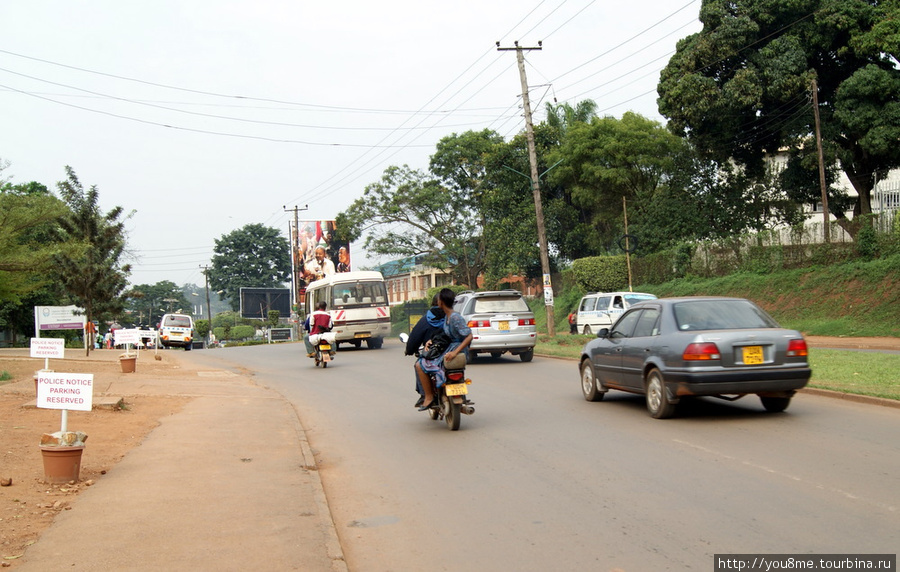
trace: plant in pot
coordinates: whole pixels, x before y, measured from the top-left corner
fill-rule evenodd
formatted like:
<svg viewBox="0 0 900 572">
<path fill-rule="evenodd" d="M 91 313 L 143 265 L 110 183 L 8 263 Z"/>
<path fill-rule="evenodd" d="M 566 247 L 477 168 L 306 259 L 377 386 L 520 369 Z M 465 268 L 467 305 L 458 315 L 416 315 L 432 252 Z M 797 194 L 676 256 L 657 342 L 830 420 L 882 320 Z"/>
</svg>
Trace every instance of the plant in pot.
<svg viewBox="0 0 900 572">
<path fill-rule="evenodd" d="M 46 482 L 55 484 L 65 483 L 79 479 L 82 456 L 87 435 L 80 431 L 60 431 L 53 433 L 44 433 L 41 438 L 40 449 L 41 449 Z"/>
</svg>

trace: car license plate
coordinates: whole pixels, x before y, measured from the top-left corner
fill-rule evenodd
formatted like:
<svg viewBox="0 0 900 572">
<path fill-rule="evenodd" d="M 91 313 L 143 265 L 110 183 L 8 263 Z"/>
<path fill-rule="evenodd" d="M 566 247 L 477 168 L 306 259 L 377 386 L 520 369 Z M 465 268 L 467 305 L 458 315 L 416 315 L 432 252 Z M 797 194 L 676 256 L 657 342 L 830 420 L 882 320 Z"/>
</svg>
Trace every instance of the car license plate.
<svg viewBox="0 0 900 572">
<path fill-rule="evenodd" d="M 509 331 L 509 322 L 507 321 L 499 321 L 497 327 L 498 330 L 503 331 Z"/>
<path fill-rule="evenodd" d="M 764 360 L 762 348 L 761 346 L 747 346 L 742 348 L 743 350 L 743 363 L 750 365 L 762 364 Z"/>
<path fill-rule="evenodd" d="M 363 332 L 365 333 L 358 333 L 354 334 L 354 338 L 358 339 L 363 338 L 368 338 L 372 335 L 371 334 L 367 332 Z"/>
<path fill-rule="evenodd" d="M 459 384 L 445 384 L 445 393 L 449 396 L 467 395 L 467 388 L 465 384 L 461 383 Z"/>
<path fill-rule="evenodd" d="M 319 345 L 319 349 L 322 351 L 329 351 L 331 350 L 331 346 L 329 344 L 321 343 Z"/>
</svg>

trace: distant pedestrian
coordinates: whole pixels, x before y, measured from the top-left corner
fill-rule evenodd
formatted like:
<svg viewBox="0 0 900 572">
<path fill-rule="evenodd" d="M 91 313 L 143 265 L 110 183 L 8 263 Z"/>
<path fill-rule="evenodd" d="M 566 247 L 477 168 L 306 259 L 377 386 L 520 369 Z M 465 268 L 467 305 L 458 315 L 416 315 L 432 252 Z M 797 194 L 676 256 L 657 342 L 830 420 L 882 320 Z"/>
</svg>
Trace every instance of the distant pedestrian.
<svg viewBox="0 0 900 572">
<path fill-rule="evenodd" d="M 570 334 L 577 334 L 577 315 L 573 310 L 568 316 L 568 322 L 570 326 Z"/>
</svg>

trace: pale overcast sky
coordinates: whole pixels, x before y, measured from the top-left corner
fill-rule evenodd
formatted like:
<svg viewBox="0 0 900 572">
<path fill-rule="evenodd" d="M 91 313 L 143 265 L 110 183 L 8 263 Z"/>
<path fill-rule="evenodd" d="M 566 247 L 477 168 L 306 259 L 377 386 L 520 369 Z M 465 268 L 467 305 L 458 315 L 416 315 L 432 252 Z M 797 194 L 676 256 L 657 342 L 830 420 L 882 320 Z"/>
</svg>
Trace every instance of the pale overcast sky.
<svg viewBox="0 0 900 572">
<path fill-rule="evenodd" d="M 600 114 L 619 117 L 629 109 L 659 121 L 654 88 L 678 40 L 699 30 L 700 1 L 636 0 L 630 2 L 551 0 L 512 3 L 489 0 L 406 0 L 322 2 L 259 0 L 158 0 L 149 3 L 114 0 L 0 2 L 0 157 L 12 165 L 2 174 L 17 183 L 38 181 L 54 189 L 69 164 L 85 186 L 98 186 L 104 211 L 117 205 L 136 213 L 127 223 L 129 248 L 134 253 L 132 284 L 170 281 L 203 285 L 201 266 L 209 263 L 215 239 L 253 222 L 287 231 L 292 214 L 282 208 L 309 205 L 301 220 L 331 220 L 393 164 L 425 170 L 438 140 L 451 133 L 490 128 L 508 139 L 524 128 L 515 51 L 497 51 L 495 44 L 544 47 L 525 56 L 535 122 L 545 118 L 544 103 L 596 100 Z M 368 263 L 354 257 L 355 267 Z"/>
</svg>

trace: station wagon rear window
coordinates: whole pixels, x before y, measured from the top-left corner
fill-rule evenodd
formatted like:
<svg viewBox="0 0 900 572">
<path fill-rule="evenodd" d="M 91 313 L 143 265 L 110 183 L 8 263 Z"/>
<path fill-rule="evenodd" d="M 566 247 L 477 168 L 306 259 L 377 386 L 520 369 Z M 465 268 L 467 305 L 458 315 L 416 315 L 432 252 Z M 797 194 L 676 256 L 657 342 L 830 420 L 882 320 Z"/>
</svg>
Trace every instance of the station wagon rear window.
<svg viewBox="0 0 900 572">
<path fill-rule="evenodd" d="M 524 299 L 520 297 L 487 297 L 483 298 L 476 298 L 472 313 L 495 313 L 518 312 L 526 312 L 530 311 Z"/>
</svg>

